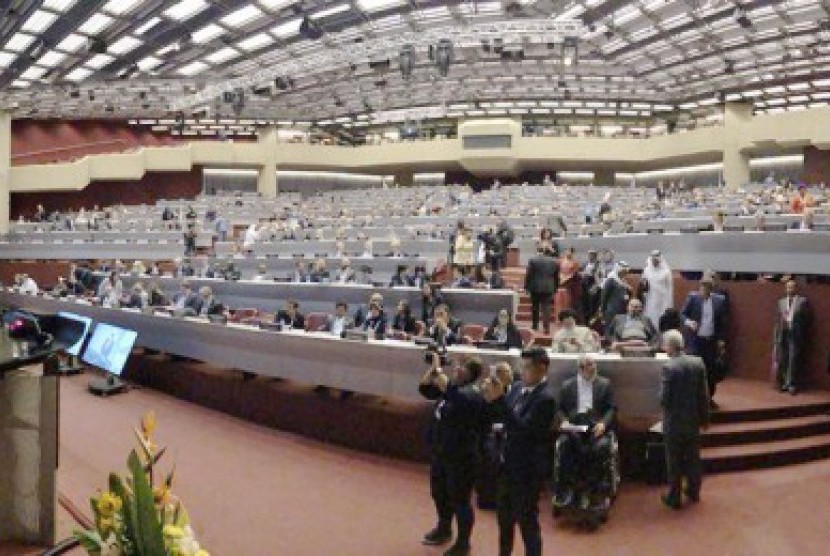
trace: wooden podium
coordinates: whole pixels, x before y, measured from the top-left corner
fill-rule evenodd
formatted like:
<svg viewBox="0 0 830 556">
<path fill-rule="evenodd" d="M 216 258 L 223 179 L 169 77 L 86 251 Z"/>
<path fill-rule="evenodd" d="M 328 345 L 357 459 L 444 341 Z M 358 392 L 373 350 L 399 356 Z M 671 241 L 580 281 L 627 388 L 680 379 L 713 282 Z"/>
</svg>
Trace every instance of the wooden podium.
<svg viewBox="0 0 830 556">
<path fill-rule="evenodd" d="M 0 330 L 0 547 L 4 544 L 51 546 L 56 542 L 56 526 L 58 435 L 58 412 L 59 388 L 58 377 L 49 374 L 58 363 L 51 351 L 32 348 L 26 343 L 10 339 L 5 330 Z"/>
</svg>

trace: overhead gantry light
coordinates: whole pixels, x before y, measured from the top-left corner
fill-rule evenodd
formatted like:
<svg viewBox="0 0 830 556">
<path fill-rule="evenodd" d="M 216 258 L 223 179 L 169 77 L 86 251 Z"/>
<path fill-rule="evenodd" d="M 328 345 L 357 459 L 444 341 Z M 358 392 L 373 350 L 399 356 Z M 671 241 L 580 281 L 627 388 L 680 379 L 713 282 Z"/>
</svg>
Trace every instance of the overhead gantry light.
<svg viewBox="0 0 830 556">
<path fill-rule="evenodd" d="M 402 79 L 406 80 L 410 79 L 414 68 L 415 58 L 415 48 L 411 45 L 407 44 L 402 47 L 399 56 L 399 67 Z"/>
<path fill-rule="evenodd" d="M 434 61 L 439 73 L 442 77 L 448 77 L 449 68 L 453 60 L 453 43 L 448 39 L 440 39 L 435 48 Z"/>
</svg>

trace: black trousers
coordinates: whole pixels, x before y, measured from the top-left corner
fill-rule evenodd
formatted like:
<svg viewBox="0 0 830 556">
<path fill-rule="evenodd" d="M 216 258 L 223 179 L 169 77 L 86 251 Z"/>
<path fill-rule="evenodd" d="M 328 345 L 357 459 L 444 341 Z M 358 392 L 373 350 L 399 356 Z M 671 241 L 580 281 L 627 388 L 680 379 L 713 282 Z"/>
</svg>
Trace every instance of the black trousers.
<svg viewBox="0 0 830 556">
<path fill-rule="evenodd" d="M 713 337 L 706 338 L 698 336 L 695 340 L 695 349 L 693 355 L 700 356 L 706 368 L 706 373 L 708 389 L 710 398 L 714 396 L 716 390 L 717 384 L 722 378 L 718 376 L 716 371 L 717 353 L 717 340 Z"/>
<path fill-rule="evenodd" d="M 550 329 L 551 311 L 552 294 L 546 294 L 530 293 L 532 308 L 532 326 L 533 330 L 538 330 L 540 311 L 543 322 L 544 333 L 549 333 Z"/>
<path fill-rule="evenodd" d="M 453 516 L 455 516 L 458 530 L 456 540 L 457 544 L 468 545 L 474 523 L 474 514 L 471 502 L 473 488 L 479 467 L 475 461 L 456 461 L 438 456 L 433 456 L 430 469 L 430 481 L 431 493 L 438 516 L 438 527 L 450 531 Z"/>
<path fill-rule="evenodd" d="M 499 530 L 499 556 L 511 556 L 514 542 L 515 527 L 518 523 L 524 544 L 526 556 L 542 556 L 542 541 L 538 505 L 542 482 L 542 477 L 530 477 L 514 478 L 503 472 L 499 479 L 498 490 L 498 507 L 497 511 Z"/>
<path fill-rule="evenodd" d="M 668 498 L 675 502 L 681 502 L 681 491 L 683 478 L 687 480 L 687 491 L 689 495 L 695 497 L 699 496 L 702 480 L 702 466 L 700 458 L 699 434 L 681 435 L 668 434 L 664 438 L 666 457 L 666 465 L 669 488 Z"/>
<path fill-rule="evenodd" d="M 604 467 L 611 451 L 611 437 L 607 434 L 596 438 L 592 436 L 588 439 L 580 435 L 565 433 L 560 436 L 561 441 L 557 443 L 558 447 L 557 460 L 558 458 L 557 474 L 554 478 L 557 490 L 573 488 L 577 482 L 577 476 L 597 482 L 605 479 Z"/>
</svg>

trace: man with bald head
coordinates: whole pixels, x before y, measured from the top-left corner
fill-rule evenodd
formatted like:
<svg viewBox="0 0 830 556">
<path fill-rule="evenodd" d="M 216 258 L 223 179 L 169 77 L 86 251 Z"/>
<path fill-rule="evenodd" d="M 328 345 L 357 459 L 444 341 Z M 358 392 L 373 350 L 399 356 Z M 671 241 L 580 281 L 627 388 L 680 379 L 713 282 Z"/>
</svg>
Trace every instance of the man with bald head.
<svg viewBox="0 0 830 556">
<path fill-rule="evenodd" d="M 608 339 L 611 343 L 611 350 L 622 350 L 629 347 L 640 348 L 657 348 L 658 334 L 654 325 L 648 317 L 644 315 L 642 302 L 635 297 L 629 300 L 626 314 L 616 316 L 612 322 L 609 332 Z"/>
</svg>

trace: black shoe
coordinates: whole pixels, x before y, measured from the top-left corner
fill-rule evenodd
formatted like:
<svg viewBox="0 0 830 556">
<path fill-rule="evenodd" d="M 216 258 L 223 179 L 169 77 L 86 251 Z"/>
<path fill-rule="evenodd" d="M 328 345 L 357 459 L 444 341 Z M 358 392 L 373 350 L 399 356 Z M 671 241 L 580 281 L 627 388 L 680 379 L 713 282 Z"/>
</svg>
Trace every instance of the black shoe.
<svg viewBox="0 0 830 556">
<path fill-rule="evenodd" d="M 694 504 L 696 504 L 700 502 L 700 497 L 699 492 L 697 493 L 692 493 L 689 491 L 684 491 L 684 493 L 689 501 Z"/>
<path fill-rule="evenodd" d="M 665 494 L 661 496 L 662 503 L 671 509 L 676 510 L 682 509 L 682 502 L 679 501 L 672 498 L 669 495 Z"/>
<path fill-rule="evenodd" d="M 781 392 L 787 392 L 789 388 L 785 385 L 781 385 L 779 389 L 780 389 Z"/>
<path fill-rule="evenodd" d="M 797 392 L 797 390 L 795 386 L 790 386 L 788 389 L 790 395 L 794 396 Z"/>
<path fill-rule="evenodd" d="M 440 527 L 437 527 L 425 534 L 422 540 L 422 544 L 427 545 L 444 545 L 452 539 L 452 533 L 449 529 L 445 529 Z"/>
<path fill-rule="evenodd" d="M 466 556 L 470 554 L 470 544 L 462 544 L 456 543 L 444 552 L 444 556 Z"/>
</svg>

